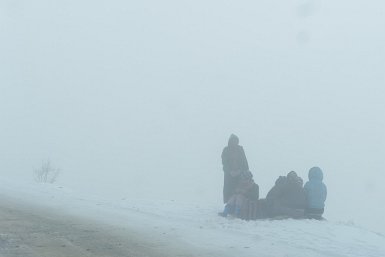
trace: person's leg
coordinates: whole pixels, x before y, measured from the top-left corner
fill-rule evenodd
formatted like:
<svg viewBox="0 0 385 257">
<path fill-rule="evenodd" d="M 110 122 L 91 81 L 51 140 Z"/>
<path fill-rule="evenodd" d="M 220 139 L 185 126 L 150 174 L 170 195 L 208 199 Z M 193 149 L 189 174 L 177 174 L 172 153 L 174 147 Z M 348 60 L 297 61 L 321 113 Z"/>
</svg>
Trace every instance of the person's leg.
<svg viewBox="0 0 385 257">
<path fill-rule="evenodd" d="M 243 195 L 239 194 L 235 196 L 235 206 L 234 215 L 239 218 L 240 218 L 241 214 L 241 210 L 244 203 L 244 199 L 245 200 Z"/>
<path fill-rule="evenodd" d="M 224 175 L 223 195 L 223 202 L 226 204 L 230 198 L 232 194 L 231 193 L 231 177 L 229 173 L 225 172 Z"/>
<path fill-rule="evenodd" d="M 231 215 L 234 214 L 235 206 L 235 196 L 233 195 L 227 202 L 227 203 L 224 208 L 223 212 L 218 213 L 218 215 L 222 216 L 223 217 L 227 217 L 227 215 Z"/>
<path fill-rule="evenodd" d="M 223 197 L 224 203 L 228 203 L 226 202 L 234 195 L 235 191 L 236 188 L 239 181 L 239 177 L 234 177 L 229 173 L 224 173 L 224 180 Z"/>
<path fill-rule="evenodd" d="M 225 205 L 223 212 L 218 213 L 219 215 L 223 217 L 227 217 L 228 215 L 232 215 L 234 212 L 235 206 L 233 204 L 229 204 L 229 203 Z"/>
</svg>

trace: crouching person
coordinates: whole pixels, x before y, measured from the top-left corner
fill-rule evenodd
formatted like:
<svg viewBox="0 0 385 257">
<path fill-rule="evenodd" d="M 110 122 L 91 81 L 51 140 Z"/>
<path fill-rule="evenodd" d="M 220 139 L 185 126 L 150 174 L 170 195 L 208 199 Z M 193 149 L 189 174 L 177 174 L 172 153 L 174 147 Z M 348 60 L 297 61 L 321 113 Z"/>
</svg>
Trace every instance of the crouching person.
<svg viewBox="0 0 385 257">
<path fill-rule="evenodd" d="M 325 201 L 327 196 L 327 189 L 323 181 L 323 174 L 322 170 L 318 167 L 314 167 L 309 170 L 308 176 L 309 180 L 304 186 L 306 198 L 306 203 L 305 216 L 308 218 L 321 220 L 324 212 Z"/>
<path fill-rule="evenodd" d="M 306 206 L 306 198 L 303 186 L 303 180 L 294 171 L 290 171 L 286 176 L 280 176 L 276 181 L 274 186 L 268 193 L 266 197 L 267 205 L 270 218 L 293 218 L 298 219 L 303 218 Z"/>
<path fill-rule="evenodd" d="M 249 219 L 248 214 L 248 210 L 249 202 L 258 200 L 259 196 L 259 186 L 254 182 L 252 174 L 250 171 L 244 171 L 239 175 L 240 177 L 239 181 L 236 187 L 235 192 L 230 198 L 225 206 L 224 211 L 218 214 L 221 216 L 233 215 L 233 216 L 244 219 Z"/>
</svg>

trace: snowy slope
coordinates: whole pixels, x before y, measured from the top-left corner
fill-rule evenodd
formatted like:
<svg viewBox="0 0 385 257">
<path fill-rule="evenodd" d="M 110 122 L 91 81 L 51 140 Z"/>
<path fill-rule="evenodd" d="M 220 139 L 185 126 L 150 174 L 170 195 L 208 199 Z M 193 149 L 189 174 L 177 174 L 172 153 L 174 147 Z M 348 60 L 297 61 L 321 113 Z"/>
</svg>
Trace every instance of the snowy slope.
<svg viewBox="0 0 385 257">
<path fill-rule="evenodd" d="M 175 245 L 185 245 L 191 247 L 194 256 L 216 256 L 220 254 L 224 256 L 307 256 L 355 256 L 376 257 L 385 256 L 385 236 L 379 233 L 372 232 L 357 225 L 347 222 L 299 220 L 282 220 L 278 221 L 264 220 L 248 222 L 231 218 L 223 218 L 215 215 L 222 206 L 196 203 L 187 203 L 173 200 L 167 201 L 160 201 L 136 198 L 105 199 L 53 184 L 31 184 L 12 181 L 0 180 L 1 195 L 8 198 L 21 203 L 25 202 L 70 215 L 82 216 L 102 222 L 129 228 L 148 235 L 155 242 L 160 239 Z"/>
</svg>

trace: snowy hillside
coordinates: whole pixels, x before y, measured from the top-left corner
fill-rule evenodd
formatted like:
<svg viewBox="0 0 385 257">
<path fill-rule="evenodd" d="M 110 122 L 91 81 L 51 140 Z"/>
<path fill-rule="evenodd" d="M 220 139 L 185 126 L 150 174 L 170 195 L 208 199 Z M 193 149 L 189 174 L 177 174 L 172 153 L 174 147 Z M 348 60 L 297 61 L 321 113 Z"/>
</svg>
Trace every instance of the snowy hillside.
<svg viewBox="0 0 385 257">
<path fill-rule="evenodd" d="M 321 256 L 378 257 L 385 256 L 385 235 L 369 231 L 357 225 L 347 222 L 300 220 L 264 220 L 248 222 L 231 218 L 223 218 L 215 215 L 222 206 L 196 203 L 189 203 L 172 200 L 166 201 L 145 200 L 138 198 L 104 199 L 51 184 L 23 184 L 10 181 L 0 180 L 1 196 L 21 204 L 30 204 L 59 212 L 65 215 L 72 215 L 84 217 L 104 223 L 128 228 L 147 235 L 155 242 L 160 240 L 172 246 L 174 245 L 191 247 L 190 251 L 195 256 L 251 256 L 272 256 L 314 257 Z"/>
<path fill-rule="evenodd" d="M 316 256 L 355 257 L 385 257 L 384 169 L 385 165 L 385 32 L 385 0 L 340 0 L 286 0 L 252 1 L 194 0 L 98 1 L 0 0 L 0 197 L 28 206 L 40 206 L 67 215 L 79 216 L 145 233 L 155 244 L 160 240 L 175 247 L 189 245 L 194 256 L 231 257 L 255 256 L 310 257 Z M 323 171 L 328 193 L 324 215 L 328 222 L 303 220 L 259 221 L 248 222 L 216 216 L 221 209 L 223 178 L 221 154 L 232 132 L 239 137 L 255 182 L 259 185 L 261 199 L 265 196 L 278 178 L 294 170 L 306 183 L 310 167 L 319 166 Z M 33 183 L 36 173 L 49 160 L 59 176 L 53 185 Z"/>
</svg>

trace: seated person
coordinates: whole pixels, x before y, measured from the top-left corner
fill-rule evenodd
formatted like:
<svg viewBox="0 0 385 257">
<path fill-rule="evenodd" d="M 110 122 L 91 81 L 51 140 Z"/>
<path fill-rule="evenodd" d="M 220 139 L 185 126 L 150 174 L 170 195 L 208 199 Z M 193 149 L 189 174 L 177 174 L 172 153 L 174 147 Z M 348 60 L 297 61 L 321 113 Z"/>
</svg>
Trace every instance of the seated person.
<svg viewBox="0 0 385 257">
<path fill-rule="evenodd" d="M 324 183 L 322 182 L 323 178 L 323 174 L 322 170 L 318 167 L 314 167 L 309 170 L 308 176 L 309 180 L 304 187 L 306 198 L 306 204 L 305 215 L 307 218 L 322 219 L 322 215 L 324 212 L 325 201 L 327 196 L 327 189 Z"/>
<path fill-rule="evenodd" d="M 250 171 L 245 171 L 240 174 L 240 178 L 238 183 L 235 189 L 235 193 L 231 196 L 226 205 L 223 212 L 219 213 L 219 215 L 225 217 L 230 214 L 235 216 L 241 218 L 242 213 L 241 212 L 247 204 L 249 200 L 258 200 L 259 196 L 259 186 L 254 182 L 252 174 Z"/>
<path fill-rule="evenodd" d="M 286 176 L 280 176 L 276 181 L 274 186 L 268 193 L 266 197 L 268 212 L 270 218 L 284 217 L 295 218 L 303 218 L 306 205 L 306 199 L 305 192 L 303 186 L 303 180 L 294 171 L 290 171 Z"/>
</svg>

